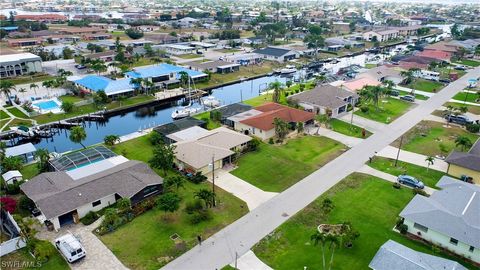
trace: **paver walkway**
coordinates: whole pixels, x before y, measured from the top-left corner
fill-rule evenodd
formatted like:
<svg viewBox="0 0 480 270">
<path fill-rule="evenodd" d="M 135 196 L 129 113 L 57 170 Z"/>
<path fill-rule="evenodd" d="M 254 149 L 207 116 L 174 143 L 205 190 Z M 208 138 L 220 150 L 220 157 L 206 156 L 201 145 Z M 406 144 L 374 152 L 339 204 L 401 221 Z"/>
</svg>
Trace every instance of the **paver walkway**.
<svg viewBox="0 0 480 270">
<path fill-rule="evenodd" d="M 237 259 L 237 269 L 242 270 L 272 270 L 274 269 L 270 267 L 264 263 L 250 250 L 244 254 L 244 255 Z M 234 262 L 230 264 L 232 267 L 236 267 Z"/>
<path fill-rule="evenodd" d="M 356 171 L 363 173 L 371 175 L 393 183 L 397 182 L 397 176 L 392 175 L 373 168 L 367 165 L 365 165 Z M 430 187 L 426 186 L 425 186 L 424 191 L 428 194 L 430 195 L 436 190 Z M 411 187 L 403 185 L 404 186 L 410 188 L 412 188 Z"/>
<path fill-rule="evenodd" d="M 268 192 L 264 191 L 249 183 L 233 175 L 228 172 L 223 170 L 219 170 L 216 174 L 215 180 L 215 184 L 224 190 L 232 194 L 242 200 L 246 202 L 249 210 L 252 210 L 270 199 L 278 194 L 274 192 Z M 211 183 L 211 176 L 207 178 Z"/>
<path fill-rule="evenodd" d="M 128 269 L 118 259 L 103 243 L 98 237 L 91 232 L 101 224 L 102 217 L 95 222 L 87 226 L 80 224 L 75 224 L 61 228 L 59 232 L 43 230 L 37 234 L 37 237 L 41 239 L 47 240 L 53 243 L 55 239 L 69 232 L 79 238 L 87 253 L 85 258 L 73 264 L 69 264 L 70 268 L 76 270 L 108 269 L 111 270 L 124 270 Z"/>
<path fill-rule="evenodd" d="M 365 129 L 374 133 L 382 129 L 387 125 L 382 123 L 372 120 L 356 115 L 354 115 L 353 118 L 353 124 L 360 127 L 365 128 Z M 349 123 L 351 122 L 351 117 L 352 111 L 340 117 L 339 120 Z"/>
<path fill-rule="evenodd" d="M 427 167 L 427 163 L 425 160 L 427 156 L 407 151 L 401 149 L 399 156 L 399 160 L 417 165 L 423 167 Z M 387 157 L 395 160 L 398 152 L 398 148 L 389 145 L 377 153 L 378 156 Z M 442 159 L 434 158 L 434 164 L 430 166 L 430 168 L 439 171 L 446 172 L 448 168 L 448 164 Z"/>
</svg>

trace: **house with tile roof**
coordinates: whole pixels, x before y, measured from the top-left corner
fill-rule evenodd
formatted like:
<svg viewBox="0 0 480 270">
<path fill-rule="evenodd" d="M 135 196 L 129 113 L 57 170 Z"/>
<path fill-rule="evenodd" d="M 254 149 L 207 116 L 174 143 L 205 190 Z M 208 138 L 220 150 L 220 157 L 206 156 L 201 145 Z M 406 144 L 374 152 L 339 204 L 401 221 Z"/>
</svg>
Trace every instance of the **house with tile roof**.
<svg viewBox="0 0 480 270">
<path fill-rule="evenodd" d="M 245 117 L 231 117 L 230 119 L 235 121 L 234 124 L 234 129 L 248 135 L 252 135 L 264 140 L 274 137 L 275 135 L 274 119 L 278 118 L 290 124 L 293 129 L 297 123 L 302 122 L 304 125 L 312 123 L 315 115 L 313 112 L 309 112 L 270 102 L 254 108 L 253 109 L 242 113 Z"/>
<path fill-rule="evenodd" d="M 416 251 L 392 240 L 389 240 L 381 246 L 370 263 L 369 268 L 376 270 L 436 270 L 440 269 L 445 270 L 468 270 L 466 268 L 457 262 L 439 257 Z"/>
<path fill-rule="evenodd" d="M 366 86 L 377 86 L 381 85 L 381 82 L 369 77 L 361 77 L 363 78 L 359 78 L 352 80 L 344 82 L 345 81 L 340 81 L 332 83 L 332 85 L 341 87 L 353 92 L 357 92 L 362 89 Z"/>
<path fill-rule="evenodd" d="M 459 178 L 463 176 L 471 177 L 473 182 L 478 185 L 480 185 L 480 139 L 478 139 L 468 152 L 459 152 L 454 150 L 449 154 L 445 160 L 448 164 L 447 174 L 454 176 Z"/>
<path fill-rule="evenodd" d="M 448 176 L 443 176 L 436 185 L 440 190 L 435 191 L 429 198 L 421 195 L 416 195 L 399 214 L 407 228 L 409 233 L 476 263 L 480 263 L 480 187 L 476 185 L 457 180 Z"/>
<path fill-rule="evenodd" d="M 271 46 L 253 51 L 253 53 L 255 53 L 263 56 L 264 59 L 279 62 L 284 62 L 292 60 L 298 58 L 300 55 L 300 53 L 294 50 L 289 49 L 285 48 L 275 47 L 269 47 Z"/>
</svg>

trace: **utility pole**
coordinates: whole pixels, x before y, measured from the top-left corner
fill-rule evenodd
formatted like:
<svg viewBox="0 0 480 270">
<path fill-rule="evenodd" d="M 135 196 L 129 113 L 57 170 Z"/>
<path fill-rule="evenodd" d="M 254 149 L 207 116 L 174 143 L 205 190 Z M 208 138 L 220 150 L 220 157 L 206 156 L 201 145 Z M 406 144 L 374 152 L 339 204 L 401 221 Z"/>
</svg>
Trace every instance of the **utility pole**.
<svg viewBox="0 0 480 270">
<path fill-rule="evenodd" d="M 233 268 L 238 269 L 237 266 L 238 254 L 239 253 L 235 252 L 235 267 Z"/>
<path fill-rule="evenodd" d="M 398 163 L 399 156 L 403 141 L 403 134 L 400 138 L 400 143 L 399 145 L 397 154 L 394 166 L 397 167 L 397 163 Z"/>
<path fill-rule="evenodd" d="M 212 155 L 212 189 L 213 195 L 214 195 L 212 199 L 213 199 L 213 204 L 214 208 L 216 206 L 215 193 L 215 175 L 214 171 L 215 171 L 214 155 Z"/>
</svg>

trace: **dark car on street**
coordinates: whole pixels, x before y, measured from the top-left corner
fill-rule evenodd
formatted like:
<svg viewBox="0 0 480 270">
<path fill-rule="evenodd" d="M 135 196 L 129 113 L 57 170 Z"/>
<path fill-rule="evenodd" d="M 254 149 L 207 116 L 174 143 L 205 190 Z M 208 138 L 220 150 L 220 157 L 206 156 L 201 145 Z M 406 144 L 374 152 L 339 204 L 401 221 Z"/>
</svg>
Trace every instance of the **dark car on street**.
<svg viewBox="0 0 480 270">
<path fill-rule="evenodd" d="M 475 122 L 467 117 L 468 116 L 462 115 L 457 115 L 449 114 L 445 116 L 445 118 L 446 120 L 451 123 L 454 123 L 462 125 L 467 125 L 472 124 Z"/>
<path fill-rule="evenodd" d="M 415 97 L 411 95 L 404 95 L 406 96 L 401 96 L 400 99 L 403 100 L 411 102 L 415 102 Z"/>
</svg>

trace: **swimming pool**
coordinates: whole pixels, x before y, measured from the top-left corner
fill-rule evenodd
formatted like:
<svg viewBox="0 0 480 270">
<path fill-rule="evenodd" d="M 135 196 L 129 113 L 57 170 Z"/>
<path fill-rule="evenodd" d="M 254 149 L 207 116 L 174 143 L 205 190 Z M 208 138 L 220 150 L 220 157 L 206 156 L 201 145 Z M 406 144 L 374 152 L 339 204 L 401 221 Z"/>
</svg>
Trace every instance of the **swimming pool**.
<svg viewBox="0 0 480 270">
<path fill-rule="evenodd" d="M 55 101 L 51 100 L 47 101 L 44 101 L 33 104 L 37 106 L 41 109 L 44 110 L 49 110 L 59 108 L 59 106 Z"/>
</svg>

